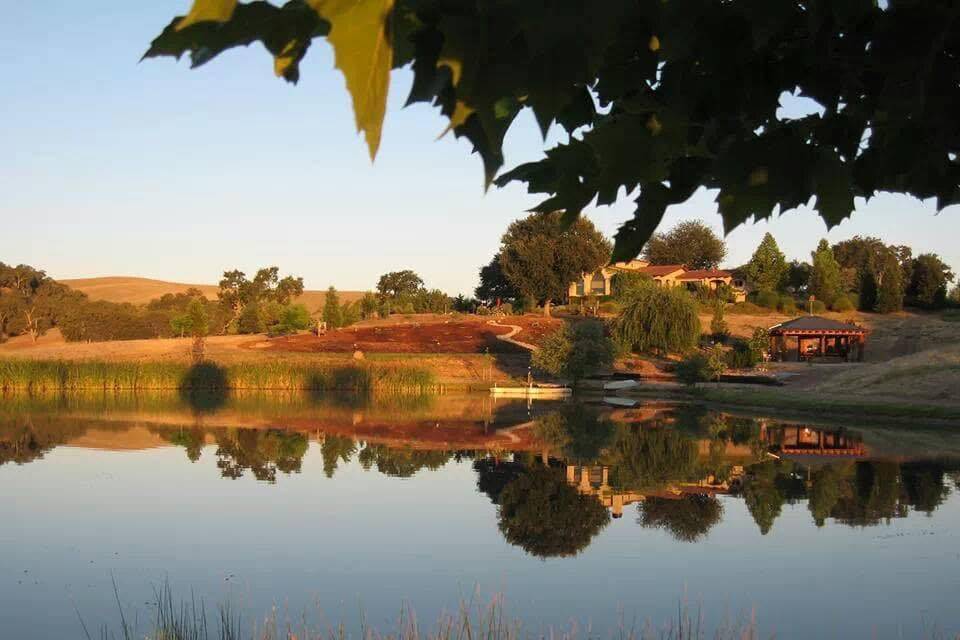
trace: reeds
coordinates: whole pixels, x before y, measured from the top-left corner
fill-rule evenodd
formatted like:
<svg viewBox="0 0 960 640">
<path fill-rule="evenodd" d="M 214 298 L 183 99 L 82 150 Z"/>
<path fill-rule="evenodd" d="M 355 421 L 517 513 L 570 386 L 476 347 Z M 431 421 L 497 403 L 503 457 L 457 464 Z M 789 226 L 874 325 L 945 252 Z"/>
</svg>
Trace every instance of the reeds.
<svg viewBox="0 0 960 640">
<path fill-rule="evenodd" d="M 63 392 L 92 390 L 121 391 L 229 389 L 233 390 L 296 391 L 340 390 L 363 393 L 379 391 L 424 393 L 438 388 L 433 372 L 428 369 L 396 363 L 318 364 L 291 362 L 240 363 L 222 366 L 209 362 L 193 365 L 171 362 L 144 362 L 0 360 L 0 391 Z"/>
</svg>

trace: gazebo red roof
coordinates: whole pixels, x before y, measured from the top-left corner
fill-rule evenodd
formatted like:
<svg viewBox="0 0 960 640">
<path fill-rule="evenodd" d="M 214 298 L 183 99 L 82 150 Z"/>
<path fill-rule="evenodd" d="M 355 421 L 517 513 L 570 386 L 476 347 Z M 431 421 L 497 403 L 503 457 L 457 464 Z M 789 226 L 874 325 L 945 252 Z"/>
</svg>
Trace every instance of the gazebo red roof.
<svg viewBox="0 0 960 640">
<path fill-rule="evenodd" d="M 769 334 L 773 336 L 782 335 L 864 335 L 868 333 L 864 328 L 854 324 L 850 324 L 819 316 L 808 315 L 799 317 L 776 325 L 769 329 Z"/>
</svg>

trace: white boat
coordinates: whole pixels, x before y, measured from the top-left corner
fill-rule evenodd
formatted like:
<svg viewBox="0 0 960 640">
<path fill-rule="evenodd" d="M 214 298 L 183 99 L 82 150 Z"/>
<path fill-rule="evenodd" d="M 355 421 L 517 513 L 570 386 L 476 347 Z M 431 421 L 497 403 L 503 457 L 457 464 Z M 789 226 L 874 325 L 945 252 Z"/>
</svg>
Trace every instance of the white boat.
<svg viewBox="0 0 960 640">
<path fill-rule="evenodd" d="M 638 381 L 631 379 L 625 380 L 618 380 L 605 383 L 603 387 L 606 390 L 620 390 L 631 389 L 639 387 L 640 385 Z"/>
<path fill-rule="evenodd" d="M 497 396 L 514 397 L 560 398 L 569 397 L 572 393 L 572 389 L 561 385 L 537 384 L 533 385 L 508 387 L 501 387 L 495 386 L 490 389 L 491 395 Z"/>
</svg>

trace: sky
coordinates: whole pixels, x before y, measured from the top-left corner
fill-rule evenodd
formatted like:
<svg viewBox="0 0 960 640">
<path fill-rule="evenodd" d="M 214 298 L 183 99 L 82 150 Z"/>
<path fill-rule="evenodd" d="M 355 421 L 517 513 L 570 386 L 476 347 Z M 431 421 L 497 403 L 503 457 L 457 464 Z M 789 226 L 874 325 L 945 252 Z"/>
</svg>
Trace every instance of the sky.
<svg viewBox="0 0 960 640">
<path fill-rule="evenodd" d="M 442 137 L 445 120 L 427 104 L 402 108 L 412 76 L 405 70 L 394 71 L 381 149 L 374 164 L 356 131 L 348 95 L 327 43 L 317 39 L 301 65 L 301 81 L 296 87 L 272 76 L 272 60 L 260 45 L 230 51 L 197 70 L 189 70 L 187 60 L 159 59 L 137 62 L 149 43 L 175 15 L 186 13 L 189 1 L 53 0 L 41 3 L 5 1 L 0 36 L 0 262 L 31 264 L 58 278 L 129 275 L 192 283 L 215 283 L 225 269 L 239 268 L 250 273 L 268 264 L 304 278 L 307 288 L 372 289 L 381 273 L 410 267 L 430 286 L 468 295 L 476 285 L 478 269 L 494 255 L 505 227 L 541 199 L 518 184 L 484 193 L 481 163 L 466 140 Z M 858 202 L 854 216 L 829 232 L 813 210 L 801 207 L 769 222 L 743 225 L 727 236 L 728 267 L 746 262 L 765 232 L 772 232 L 788 258 L 806 259 L 822 236 L 833 242 L 859 234 L 877 236 L 889 243 L 912 245 L 915 253 L 934 252 L 960 269 L 960 219 L 957 206 L 935 215 L 934 204 L 895 194 Z M 545 144 L 531 115 L 525 112 L 511 129 L 505 144 L 506 168 L 542 157 L 544 149 L 564 138 L 555 126 Z M 670 208 L 661 229 L 694 217 L 723 232 L 712 193 L 701 189 L 688 203 Z M 614 206 L 587 209 L 586 214 L 609 237 L 632 214 L 631 199 L 625 196 Z M 787 102 L 787 110 L 804 108 Z"/>
</svg>

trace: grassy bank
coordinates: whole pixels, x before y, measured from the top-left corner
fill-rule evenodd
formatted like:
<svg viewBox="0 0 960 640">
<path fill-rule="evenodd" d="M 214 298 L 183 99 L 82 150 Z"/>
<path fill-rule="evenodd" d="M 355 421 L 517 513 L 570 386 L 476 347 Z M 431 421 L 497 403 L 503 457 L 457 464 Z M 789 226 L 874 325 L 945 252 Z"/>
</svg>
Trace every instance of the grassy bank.
<svg viewBox="0 0 960 640">
<path fill-rule="evenodd" d="M 925 419 L 943 421 L 960 420 L 960 409 L 946 406 L 850 397 L 829 397 L 822 394 L 790 390 L 701 388 L 691 392 L 691 396 L 716 404 L 830 417 L 885 418 L 901 420 L 916 419 Z"/>
<path fill-rule="evenodd" d="M 439 389 L 434 374 L 429 368 L 382 362 L 337 364 L 272 361 L 219 365 L 210 361 L 195 365 L 171 362 L 1 360 L 0 365 L 0 391 L 52 392 L 96 390 L 116 391 L 181 390 L 276 390 L 297 391 L 342 390 L 364 393 L 380 391 L 421 393 Z"/>
</svg>

